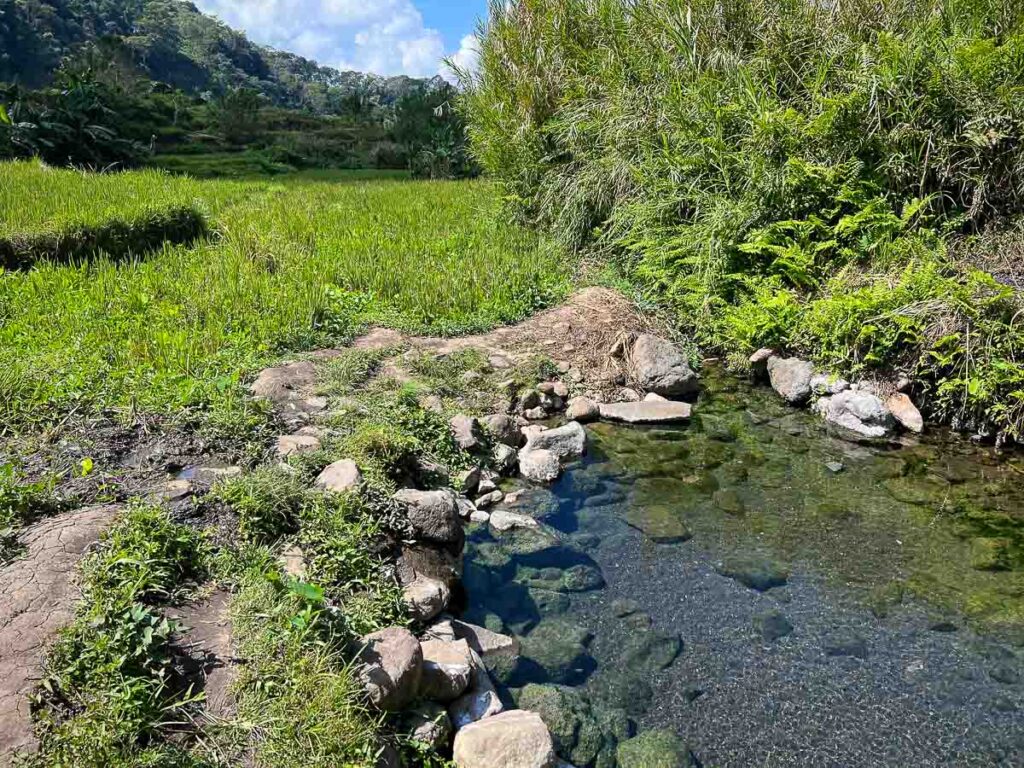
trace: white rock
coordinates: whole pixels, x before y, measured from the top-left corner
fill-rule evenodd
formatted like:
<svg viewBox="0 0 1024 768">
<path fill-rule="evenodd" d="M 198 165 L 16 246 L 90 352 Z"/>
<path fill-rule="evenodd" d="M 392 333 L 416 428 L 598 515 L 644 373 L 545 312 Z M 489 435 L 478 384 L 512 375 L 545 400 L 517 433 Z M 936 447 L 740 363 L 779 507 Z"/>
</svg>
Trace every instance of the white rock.
<svg viewBox="0 0 1024 768">
<path fill-rule="evenodd" d="M 511 512 L 505 509 L 495 509 L 490 516 L 490 525 L 497 531 L 502 533 L 518 528 L 536 528 L 540 525 L 535 519 L 525 515 Z"/>
<path fill-rule="evenodd" d="M 772 387 L 789 403 L 795 405 L 803 405 L 808 401 L 811 395 L 811 380 L 814 374 L 812 363 L 794 358 L 783 358 L 774 356 L 768 359 L 767 368 Z"/>
<path fill-rule="evenodd" d="M 343 493 L 360 489 L 363 483 L 363 477 L 358 467 L 354 461 L 348 459 L 344 459 L 333 463 L 322 471 L 314 483 L 315 487 L 337 493 Z"/>
<path fill-rule="evenodd" d="M 472 671 L 470 684 L 468 692 L 453 701 L 447 710 L 456 729 L 461 729 L 473 723 L 498 714 L 503 711 L 503 706 L 483 662 L 478 655 L 470 649 Z"/>
<path fill-rule="evenodd" d="M 557 479 L 561 473 L 561 464 L 557 455 L 547 450 L 533 450 L 525 448 L 519 451 L 519 470 L 521 475 L 528 480 L 541 483 L 551 482 Z"/>
<path fill-rule="evenodd" d="M 638 424 L 655 424 L 680 423 L 688 421 L 692 413 L 692 408 L 689 403 L 666 401 L 664 402 L 618 403 L 600 405 L 600 413 L 602 418 L 611 421 Z"/>
<path fill-rule="evenodd" d="M 527 442 L 524 450 L 531 451 L 540 450 L 549 451 L 562 460 L 573 458 L 580 456 L 585 452 L 587 439 L 585 429 L 577 422 L 573 421 L 561 427 L 540 431 L 526 431 Z"/>
<path fill-rule="evenodd" d="M 519 710 L 511 710 L 466 726 L 456 733 L 452 760 L 458 768 L 555 768 L 558 762 L 552 737 L 546 725 L 538 714 Z"/>
<path fill-rule="evenodd" d="M 821 399 L 815 406 L 815 410 L 821 414 L 826 421 L 858 435 L 871 438 L 880 438 L 889 434 L 893 429 L 895 421 L 892 415 L 881 400 L 873 394 L 864 390 L 847 390 L 831 397 Z"/>
</svg>

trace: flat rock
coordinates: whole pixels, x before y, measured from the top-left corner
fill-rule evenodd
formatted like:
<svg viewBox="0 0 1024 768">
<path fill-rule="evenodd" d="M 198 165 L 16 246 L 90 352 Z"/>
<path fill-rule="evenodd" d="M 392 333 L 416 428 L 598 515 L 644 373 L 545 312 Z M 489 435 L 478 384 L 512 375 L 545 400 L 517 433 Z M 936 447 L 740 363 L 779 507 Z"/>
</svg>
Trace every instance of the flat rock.
<svg viewBox="0 0 1024 768">
<path fill-rule="evenodd" d="M 777 587 L 785 585 L 788 580 L 789 573 L 787 568 L 771 559 L 756 555 L 732 556 L 716 566 L 716 570 L 722 575 L 735 580 L 749 588 L 761 592 Z"/>
<path fill-rule="evenodd" d="M 510 659 L 520 655 L 520 641 L 514 637 L 502 634 L 459 620 L 452 620 L 452 626 L 457 638 L 466 640 L 472 650 L 488 665 L 500 659 Z"/>
<path fill-rule="evenodd" d="M 71 622 L 79 592 L 75 584 L 76 568 L 89 547 L 99 539 L 101 533 L 113 520 L 119 508 L 115 506 L 100 506 L 77 510 L 35 524 L 19 538 L 26 552 L 17 559 L 0 569 L 0 763 L 6 764 L 15 750 L 33 750 L 36 743 L 31 717 L 29 697 L 42 675 L 42 666 L 47 647 L 61 628 Z"/>
<path fill-rule="evenodd" d="M 363 485 L 363 477 L 356 463 L 349 459 L 344 459 L 328 465 L 320 474 L 314 482 L 315 487 L 335 493 L 344 493 L 358 490 Z"/>
<path fill-rule="evenodd" d="M 479 721 L 463 728 L 456 734 L 453 753 L 453 761 L 458 768 L 555 768 L 558 762 L 550 732 L 538 714 L 519 710 L 512 710 Z"/>
<path fill-rule="evenodd" d="M 535 519 L 526 515 L 516 513 L 502 508 L 494 510 L 490 515 L 489 523 L 498 533 L 503 533 L 518 528 L 536 528 L 540 525 Z"/>
<path fill-rule="evenodd" d="M 308 361 L 304 361 L 266 369 L 261 372 L 251 386 L 250 390 L 254 398 L 268 400 L 278 405 L 287 404 L 301 397 L 303 392 L 309 389 L 314 385 L 316 376 L 316 369 L 313 363 Z"/>
<path fill-rule="evenodd" d="M 803 405 L 811 398 L 811 381 L 814 374 L 813 365 L 809 362 L 794 358 L 784 358 L 773 356 L 767 361 L 767 369 L 771 385 L 780 396 L 792 405 Z"/>
<path fill-rule="evenodd" d="M 551 452 L 561 460 L 565 460 L 581 456 L 585 452 L 587 439 L 586 431 L 578 422 L 574 421 L 560 427 L 542 431 L 528 430 L 526 436 L 527 440 L 525 450 L 531 451 L 542 450 Z"/>
<path fill-rule="evenodd" d="M 683 402 L 661 401 L 644 402 L 600 404 L 599 411 L 601 418 L 605 420 L 633 424 L 666 424 L 687 422 L 690 418 L 692 411 L 690 404 Z"/>
<path fill-rule="evenodd" d="M 319 438 L 311 435 L 294 434 L 279 436 L 277 440 L 275 450 L 276 454 L 279 459 L 285 459 L 293 455 L 300 455 L 306 453 L 314 452 L 321 449 L 321 442 Z"/>
<path fill-rule="evenodd" d="M 400 711 L 414 700 L 418 692 L 422 673 L 423 656 L 419 641 L 406 628 L 390 627 L 363 637 L 361 641 L 362 645 L 358 658 L 360 665 L 357 676 L 367 693 L 370 702 L 379 709 L 386 711 Z"/>
<path fill-rule="evenodd" d="M 698 378 L 674 344 L 667 340 L 650 334 L 640 334 L 633 343 L 628 358 L 630 372 L 633 379 L 643 390 L 667 397 L 685 397 L 696 393 L 699 388 Z"/>
</svg>

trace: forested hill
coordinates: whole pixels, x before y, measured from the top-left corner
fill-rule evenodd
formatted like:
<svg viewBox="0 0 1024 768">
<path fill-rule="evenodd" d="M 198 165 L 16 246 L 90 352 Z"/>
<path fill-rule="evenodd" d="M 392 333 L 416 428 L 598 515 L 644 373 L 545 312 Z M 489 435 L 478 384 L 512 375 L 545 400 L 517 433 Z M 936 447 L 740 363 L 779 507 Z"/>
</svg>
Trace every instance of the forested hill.
<svg viewBox="0 0 1024 768">
<path fill-rule="evenodd" d="M 176 0 L 0 0 L 0 82 L 11 82 L 34 88 L 48 84 L 63 60 L 95 42 L 118 48 L 118 53 L 153 79 L 190 93 L 221 92 L 241 87 L 256 89 L 277 106 L 308 109 L 322 113 L 337 113 L 355 95 L 377 104 L 390 104 L 424 82 L 403 76 L 387 78 L 324 67 L 302 57 L 257 45 L 242 33 L 201 12 L 193 3 Z"/>
</svg>

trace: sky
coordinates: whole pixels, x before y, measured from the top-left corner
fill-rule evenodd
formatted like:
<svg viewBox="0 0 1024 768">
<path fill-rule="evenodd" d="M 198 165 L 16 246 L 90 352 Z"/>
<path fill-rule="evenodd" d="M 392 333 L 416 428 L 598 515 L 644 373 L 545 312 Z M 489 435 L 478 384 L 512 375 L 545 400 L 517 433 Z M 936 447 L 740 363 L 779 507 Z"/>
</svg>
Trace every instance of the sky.
<svg viewBox="0 0 1024 768">
<path fill-rule="evenodd" d="M 451 57 L 462 66 L 472 66 L 475 61 L 475 21 L 486 13 L 486 0 L 194 0 L 200 9 L 219 18 L 230 26 L 244 31 L 256 42 L 295 53 L 332 67 L 386 75 L 405 74 L 419 78 L 440 74 L 451 80 L 454 76 L 443 64 L 444 57 Z"/>
</svg>

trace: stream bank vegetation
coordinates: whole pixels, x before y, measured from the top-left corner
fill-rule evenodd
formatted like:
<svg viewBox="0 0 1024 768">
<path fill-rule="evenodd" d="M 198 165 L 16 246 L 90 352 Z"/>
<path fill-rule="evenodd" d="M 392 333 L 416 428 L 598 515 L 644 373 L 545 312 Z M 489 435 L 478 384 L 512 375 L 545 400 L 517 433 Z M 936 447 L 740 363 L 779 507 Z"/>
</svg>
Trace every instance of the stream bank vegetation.
<svg viewBox="0 0 1024 768">
<path fill-rule="evenodd" d="M 763 345 L 805 354 L 839 374 L 870 377 L 902 373 L 915 379 L 915 394 L 930 417 L 1002 442 L 1024 435 L 1024 368 L 1017 263 L 990 271 L 994 251 L 1018 248 L 1024 207 L 1024 8 L 1007 0 L 843 0 L 835 3 L 747 0 L 521 0 L 494 4 L 482 36 L 480 72 L 464 74 L 468 91 L 464 104 L 475 153 L 486 171 L 501 181 L 509 205 L 522 220 L 557 237 L 567 247 L 613 257 L 622 272 L 651 298 L 667 303 L 697 340 L 740 361 Z"/>
</svg>

